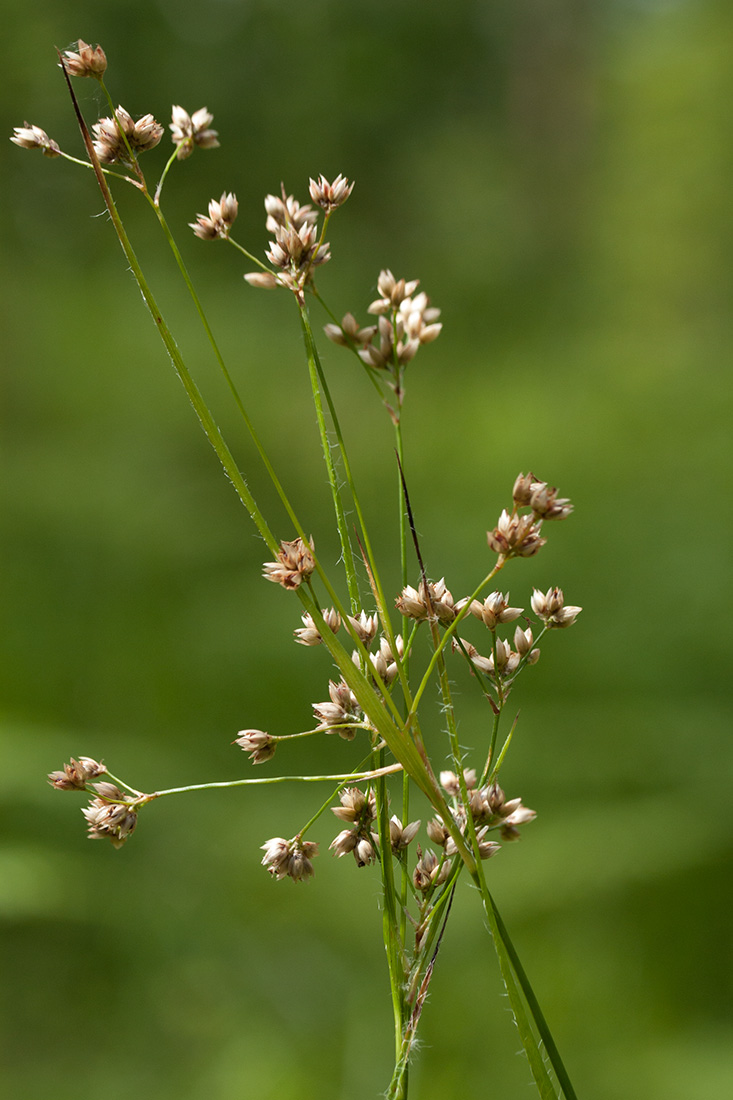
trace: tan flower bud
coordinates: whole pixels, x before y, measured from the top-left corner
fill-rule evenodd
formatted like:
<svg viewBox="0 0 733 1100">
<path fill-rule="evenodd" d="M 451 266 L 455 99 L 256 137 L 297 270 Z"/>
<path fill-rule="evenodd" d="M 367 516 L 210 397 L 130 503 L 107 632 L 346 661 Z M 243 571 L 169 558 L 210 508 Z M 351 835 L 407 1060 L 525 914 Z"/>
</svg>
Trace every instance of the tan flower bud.
<svg viewBox="0 0 733 1100">
<path fill-rule="evenodd" d="M 495 529 L 487 534 L 487 540 L 490 548 L 504 558 L 533 556 L 547 540 L 540 536 L 540 527 L 533 522 L 533 517 L 527 516 L 511 515 L 504 509 Z"/>
<path fill-rule="evenodd" d="M 304 579 L 310 576 L 316 567 L 311 548 L 313 543 L 312 537 L 309 544 L 298 538 L 291 542 L 281 541 L 277 562 L 268 562 L 263 564 L 263 576 L 267 579 L 280 584 L 287 589 L 296 589 Z"/>
<path fill-rule="evenodd" d="M 62 54 L 62 60 L 67 72 L 72 76 L 92 76 L 100 80 L 107 67 L 107 61 L 103 48 L 98 45 L 93 48 L 82 40 L 80 38 L 77 43 L 77 51 L 66 50 Z"/>
<path fill-rule="evenodd" d="M 346 178 L 339 174 L 331 185 L 322 174 L 316 182 L 311 178 L 309 182 L 309 189 L 312 200 L 325 211 L 329 212 L 341 205 L 349 198 L 355 183 L 349 183 Z"/>
<path fill-rule="evenodd" d="M 556 587 L 544 593 L 534 588 L 531 605 L 534 612 L 545 624 L 549 628 L 564 628 L 573 625 L 578 615 L 582 611 L 582 607 L 571 605 L 564 606 L 564 598 L 562 590 Z"/>
<path fill-rule="evenodd" d="M 72 758 L 69 764 L 64 765 L 63 771 L 56 771 L 49 774 L 48 778 L 50 785 L 59 790 L 85 790 L 90 779 L 96 778 L 106 773 L 106 768 L 103 763 L 98 762 L 89 757 L 81 756 L 78 761 Z"/>
<path fill-rule="evenodd" d="M 390 830 L 390 840 L 393 853 L 397 854 L 401 851 L 407 848 L 416 835 L 419 829 L 420 821 L 412 822 L 403 827 L 402 823 L 398 817 L 393 815 L 390 820 L 389 826 Z"/>
<path fill-rule="evenodd" d="M 283 838 L 277 837 L 269 840 L 261 847 L 266 852 L 261 862 L 277 880 L 289 877 L 296 881 L 303 881 L 312 876 L 314 872 L 311 860 L 318 852 L 318 845 L 313 842 L 301 841 L 299 837 L 289 842 Z"/>
<path fill-rule="evenodd" d="M 250 754 L 250 758 L 254 764 L 266 762 L 274 756 L 276 749 L 276 740 L 264 731 L 252 729 L 240 731 L 238 736 L 233 743 L 239 745 L 242 749 Z"/>
<path fill-rule="evenodd" d="M 26 122 L 23 127 L 15 127 L 13 136 L 9 140 L 22 148 L 31 149 L 38 148 L 42 149 L 44 155 L 51 158 L 59 156 L 61 151 L 57 143 L 48 137 L 45 131 L 39 127 Z"/>
</svg>

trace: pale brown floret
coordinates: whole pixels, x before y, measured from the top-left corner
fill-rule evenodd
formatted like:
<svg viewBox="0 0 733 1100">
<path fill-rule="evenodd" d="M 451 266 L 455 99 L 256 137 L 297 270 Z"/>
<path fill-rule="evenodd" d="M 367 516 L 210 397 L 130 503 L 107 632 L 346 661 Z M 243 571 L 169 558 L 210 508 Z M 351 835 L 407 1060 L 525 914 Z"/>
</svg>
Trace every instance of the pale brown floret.
<svg viewBox="0 0 733 1100">
<path fill-rule="evenodd" d="M 451 592 L 447 588 L 443 577 L 438 582 L 432 583 L 421 580 L 417 590 L 410 586 L 406 586 L 396 601 L 396 607 L 401 614 L 417 621 L 437 621 L 444 625 L 450 624 L 456 616 L 456 609 Z"/>
<path fill-rule="evenodd" d="M 521 615 L 523 609 L 508 606 L 508 596 L 496 591 L 485 598 L 482 604 L 478 599 L 472 601 L 469 609 L 472 615 L 482 621 L 491 631 L 495 630 L 497 625 L 513 621 Z M 462 601 L 456 606 L 459 611 L 466 602 Z"/>
<path fill-rule="evenodd" d="M 418 820 L 403 826 L 401 820 L 394 814 L 390 819 L 389 823 L 391 848 L 394 854 L 398 854 L 407 848 L 418 832 L 421 822 Z"/>
<path fill-rule="evenodd" d="M 407 281 L 403 278 L 397 280 L 389 269 L 383 269 L 378 276 L 377 286 L 380 296 L 368 306 L 368 312 L 374 314 L 381 314 L 393 309 L 398 309 L 404 300 L 414 293 L 420 283 L 418 279 Z"/>
<path fill-rule="evenodd" d="M 92 76 L 100 80 L 107 67 L 107 60 L 103 48 L 98 45 L 94 48 L 79 38 L 77 45 L 77 51 L 65 50 L 62 54 L 63 65 L 70 76 Z"/>
<path fill-rule="evenodd" d="M 368 835 L 357 829 L 345 829 L 335 837 L 330 846 L 336 856 L 340 858 L 351 852 L 359 868 L 374 863 L 377 858 L 377 850 L 373 839 Z"/>
<path fill-rule="evenodd" d="M 465 639 L 461 639 L 461 645 L 473 667 L 494 680 L 498 677 L 505 680 L 511 677 L 518 667 L 521 659 L 520 654 L 512 650 L 509 643 L 501 639 L 497 638 L 495 642 L 495 657 L 494 650 L 487 656 L 481 655 L 475 647 Z"/>
<path fill-rule="evenodd" d="M 219 146 L 218 135 L 217 131 L 209 128 L 214 116 L 204 107 L 196 111 L 191 115 L 180 106 L 174 105 L 172 109 L 172 121 L 169 127 L 171 131 L 171 139 L 177 147 L 176 155 L 179 160 L 185 159 L 190 156 L 196 146 L 203 148 L 215 148 Z"/>
<path fill-rule="evenodd" d="M 340 173 L 333 182 L 329 183 L 324 176 L 320 175 L 317 181 L 311 178 L 309 182 L 309 189 L 312 201 L 328 213 L 344 203 L 349 197 L 355 184 L 350 182 Z"/>
<path fill-rule="evenodd" d="M 343 789 L 339 794 L 340 806 L 332 807 L 332 811 L 339 819 L 352 824 L 358 823 L 363 828 L 367 828 L 375 818 L 376 812 L 376 799 L 373 791 L 366 793 L 357 787 Z"/>
<path fill-rule="evenodd" d="M 368 654 L 372 668 L 378 678 L 388 685 L 394 682 L 399 670 L 397 659 L 402 660 L 404 652 L 404 643 L 401 635 L 395 635 L 395 642 L 397 653 L 397 658 L 393 653 L 389 641 L 384 636 L 380 640 L 378 652 Z M 351 657 L 355 665 L 359 666 L 361 662 L 360 654 L 355 650 Z"/>
<path fill-rule="evenodd" d="M 250 754 L 250 758 L 254 764 L 266 762 L 274 756 L 276 749 L 276 739 L 270 736 L 267 732 L 254 729 L 241 730 L 233 743 L 239 745 L 242 749 Z"/>
<path fill-rule="evenodd" d="M 449 795 L 456 798 L 460 793 L 460 785 L 459 778 L 453 771 L 445 770 L 439 773 L 440 784 Z M 463 776 L 466 787 L 470 791 L 475 787 L 477 780 L 477 775 L 475 769 L 469 768 L 463 770 Z"/>
<path fill-rule="evenodd" d="M 295 881 L 303 881 L 311 877 L 314 872 L 311 860 L 318 852 L 318 845 L 314 842 L 301 841 L 298 837 L 290 841 L 278 837 L 269 839 L 261 848 L 266 852 L 261 863 L 277 881 L 289 876 Z"/>
<path fill-rule="evenodd" d="M 24 127 L 15 127 L 13 136 L 9 140 L 22 148 L 31 149 L 40 148 L 45 156 L 52 158 L 60 155 L 61 151 L 57 143 L 48 137 L 45 131 L 36 125 L 25 122 Z"/>
<path fill-rule="evenodd" d="M 78 760 L 71 758 L 70 764 L 65 764 L 63 771 L 54 771 L 47 776 L 51 786 L 59 790 L 85 790 L 89 780 L 105 774 L 107 770 L 103 763 L 96 761 L 89 757 L 81 756 Z"/>
<path fill-rule="evenodd" d="M 540 528 L 534 521 L 534 516 L 511 515 L 504 509 L 497 524 L 493 531 L 487 533 L 487 539 L 489 547 L 503 558 L 534 556 L 547 540 L 541 537 Z"/>
<path fill-rule="evenodd" d="M 425 892 L 446 881 L 451 872 L 451 863 L 447 860 L 439 860 L 432 850 L 428 850 L 423 853 L 418 846 L 418 859 L 413 874 L 413 883 L 418 891 Z"/>
<path fill-rule="evenodd" d="M 295 629 L 294 634 L 297 643 L 307 646 L 314 646 L 322 644 L 323 638 L 311 615 L 307 611 L 301 616 L 304 627 Z M 341 625 L 341 617 L 335 609 L 332 608 L 323 612 L 323 617 L 326 624 L 333 633 L 337 633 Z"/>
<path fill-rule="evenodd" d="M 312 552 L 313 539 L 308 545 L 301 537 L 290 542 L 282 540 L 280 544 L 281 548 L 276 562 L 266 562 L 263 566 L 263 576 L 267 579 L 281 585 L 285 588 L 293 590 L 299 587 L 303 580 L 310 576 L 316 567 Z"/>
<path fill-rule="evenodd" d="M 331 323 L 324 326 L 324 333 L 331 341 L 341 346 L 350 347 L 359 346 L 364 347 L 372 341 L 378 330 L 376 325 L 361 327 L 350 312 L 343 317 L 340 325 Z"/>
<path fill-rule="evenodd" d="M 137 822 L 137 812 L 130 800 L 114 784 L 105 782 L 94 785 L 98 795 L 82 811 L 87 822 L 89 839 L 109 839 L 115 848 L 120 848 L 135 829 Z"/>
<path fill-rule="evenodd" d="M 565 628 L 573 625 L 578 615 L 582 611 L 582 607 L 573 605 L 565 605 L 563 591 L 556 587 L 549 589 L 545 594 L 535 588 L 531 600 L 531 605 L 534 612 L 545 624 L 549 628 Z"/>
<path fill-rule="evenodd" d="M 121 105 L 115 109 L 114 118 L 103 117 L 91 127 L 95 138 L 93 143 L 95 151 L 101 163 L 110 164 L 119 161 L 129 164 L 132 156 L 153 149 L 160 141 L 165 129 L 149 113 L 135 121 Z"/>
<path fill-rule="evenodd" d="M 354 740 L 356 728 L 361 725 L 363 717 L 355 696 L 343 679 L 337 683 L 329 680 L 329 690 L 330 702 L 313 704 L 314 716 L 319 720 L 319 724 L 316 728 L 327 733 L 337 732 L 343 740 Z"/>
<path fill-rule="evenodd" d="M 375 637 L 378 626 L 378 618 L 376 614 L 369 615 L 363 610 L 361 610 L 358 617 L 348 616 L 348 620 L 353 628 L 354 632 L 365 647 L 369 646 Z"/>
<path fill-rule="evenodd" d="M 489 827 L 486 826 L 476 831 L 476 837 L 478 844 L 479 855 L 482 860 L 490 859 L 501 847 L 498 843 L 486 839 Z M 452 837 L 448 837 L 445 847 L 446 856 L 450 857 L 457 854 L 457 848 Z"/>
<path fill-rule="evenodd" d="M 225 239 L 229 236 L 230 229 L 238 214 L 238 202 L 234 194 L 223 192 L 219 201 L 211 199 L 208 206 L 208 215 L 198 214 L 196 223 L 189 223 L 195 235 L 204 240 Z"/>
</svg>

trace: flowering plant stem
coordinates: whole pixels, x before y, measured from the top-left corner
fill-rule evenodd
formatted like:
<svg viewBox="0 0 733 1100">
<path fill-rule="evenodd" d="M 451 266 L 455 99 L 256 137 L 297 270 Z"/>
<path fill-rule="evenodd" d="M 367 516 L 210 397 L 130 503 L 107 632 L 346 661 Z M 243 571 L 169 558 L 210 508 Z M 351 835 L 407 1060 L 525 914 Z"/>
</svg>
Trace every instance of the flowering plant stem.
<svg viewBox="0 0 733 1100">
<path fill-rule="evenodd" d="M 275 242 L 269 255 L 275 269 L 263 267 L 251 277 L 255 286 L 285 286 L 295 294 L 315 410 L 315 416 L 336 519 L 347 591 L 348 610 L 340 599 L 290 501 L 237 390 L 160 204 L 162 189 L 175 160 L 217 133 L 204 129 L 212 119 L 204 108 L 192 117 L 174 107 L 175 152 L 168 159 L 153 196 L 149 193 L 135 150 L 150 148 L 163 134 L 151 115 L 136 123 L 120 108 L 116 112 L 101 75 L 107 65 L 103 52 L 79 42 L 79 54 L 67 52 L 60 60 L 92 167 L 129 267 L 189 400 L 221 465 L 270 552 L 279 559 L 265 566 L 266 576 L 297 592 L 306 628 L 295 632 L 305 644 L 323 644 L 334 662 L 342 681 L 331 685 L 331 704 L 314 704 L 314 711 L 322 720 L 316 728 L 274 739 L 263 731 L 244 731 L 237 743 L 252 749 L 256 763 L 273 755 L 274 741 L 324 731 L 349 739 L 366 730 L 370 750 L 358 769 L 326 775 L 278 776 L 172 787 L 144 795 L 86 756 L 50 775 L 57 789 L 88 790 L 87 781 L 105 774 L 110 781 L 95 785 L 98 797 L 84 810 L 93 839 L 108 836 L 118 848 L 135 827 L 139 810 L 155 799 L 207 789 L 317 781 L 337 784 L 333 794 L 291 840 L 268 840 L 263 864 L 277 877 L 307 878 L 316 844 L 302 839 L 329 807 L 350 825 L 331 846 L 339 856 L 352 851 L 360 867 L 368 863 L 379 865 L 382 889 L 382 929 L 390 982 L 396 1058 L 387 1100 L 407 1100 L 409 1059 L 460 876 L 466 870 L 480 894 L 509 1001 L 540 1098 L 577 1099 L 528 978 L 488 888 L 482 863 L 500 846 L 486 837 L 491 828 L 510 839 L 533 816 L 520 799 L 506 800 L 496 778 L 516 728 L 516 718 L 496 758 L 499 725 L 515 677 L 539 657 L 531 632 L 517 627 L 514 650 L 497 636 L 497 623 L 510 622 L 523 610 L 508 607 L 508 598 L 493 592 L 483 603 L 478 599 L 512 557 L 533 556 L 545 540 L 540 533 L 544 519 L 565 518 L 572 506 L 532 475 L 519 475 L 511 515 L 506 510 L 487 539 L 498 560 L 465 601 L 455 604 L 443 581 L 432 583 L 423 561 L 405 479 L 402 419 L 405 369 L 421 345 L 437 337 L 439 313 L 416 287 L 382 271 L 378 285 L 381 296 L 369 310 L 379 315 L 379 325 L 360 329 L 351 315 L 330 326 L 332 338 L 358 355 L 393 420 L 400 498 L 401 634 L 397 634 L 391 620 L 394 612 L 381 579 L 343 434 L 319 355 L 307 306 L 314 267 L 330 258 L 324 236 L 332 211 L 348 197 L 352 187 L 341 176 L 333 184 L 311 181 L 311 197 L 326 212 L 319 237 L 313 228 L 318 215 L 283 193 L 282 200 L 268 196 L 268 225 L 274 223 Z M 142 192 L 151 205 L 247 430 L 298 537 L 292 544 L 275 538 L 171 335 L 124 228 L 101 162 L 119 160 L 133 173 L 121 176 Z M 475 774 L 465 767 L 446 656 L 455 648 L 463 656 L 480 683 L 493 715 L 488 752 L 478 788 Z M 449 759 L 456 773 L 442 771 L 436 780 L 418 709 L 428 687 L 437 680 Z M 69 67 L 75 75 L 95 75 L 107 96 L 114 120 L 102 120 L 95 128 L 96 144 L 87 128 L 71 84 Z M 435 816 L 427 835 L 443 848 L 439 857 L 418 847 L 418 859 L 410 875 L 406 851 L 421 822 L 408 823 L 412 783 L 422 792 Z M 251 255 L 228 236 L 237 206 L 233 194 L 211 202 L 208 216 L 200 215 L 194 232 L 205 239 L 229 239 L 246 257 Z M 581 608 L 565 606 L 560 589 L 533 595 L 532 607 L 543 622 L 540 638 L 550 627 L 570 626 Z M 491 631 L 491 656 L 483 658 L 456 633 L 468 617 L 481 618 Z M 346 515 L 354 507 L 356 536 L 376 611 L 372 629 L 363 608 L 356 554 Z M 428 623 L 430 654 L 416 688 L 410 683 L 410 664 L 419 626 Z M 37 126 L 16 129 L 15 143 L 66 157 Z M 388 776 L 402 772 L 401 819 L 390 815 Z M 410 532 L 420 573 L 419 589 L 407 585 Z M 320 581 L 333 606 L 325 613 L 312 580 Z M 382 632 L 379 655 L 369 651 L 379 621 Z M 343 622 L 347 646 L 335 634 Z M 414 925 L 414 947 L 408 947 L 408 930 Z"/>
</svg>

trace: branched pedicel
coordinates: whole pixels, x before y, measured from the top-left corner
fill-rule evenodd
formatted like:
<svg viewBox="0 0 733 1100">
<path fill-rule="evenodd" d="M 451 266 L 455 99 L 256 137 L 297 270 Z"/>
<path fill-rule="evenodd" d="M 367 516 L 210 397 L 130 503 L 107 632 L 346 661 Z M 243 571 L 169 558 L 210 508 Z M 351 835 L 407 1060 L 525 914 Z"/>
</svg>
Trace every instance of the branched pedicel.
<svg viewBox="0 0 733 1100">
<path fill-rule="evenodd" d="M 458 880 L 466 873 L 478 887 L 514 1015 L 540 1095 L 575 1093 L 489 889 L 482 865 L 537 815 L 515 795 L 508 798 L 498 781 L 518 720 L 502 725 L 517 678 L 537 662 L 544 634 L 573 625 L 582 608 L 566 604 L 561 588 L 533 589 L 528 611 L 495 586 L 495 577 L 514 559 L 535 557 L 547 540 L 547 524 L 569 517 L 573 505 L 548 483 L 530 472 L 516 477 L 511 500 L 487 535 L 489 555 L 472 590 L 455 599 L 440 565 L 430 580 L 409 500 L 402 421 L 406 371 L 421 350 L 441 334 L 440 314 L 414 279 L 397 278 L 386 267 L 376 278 L 378 296 L 366 309 L 377 322 L 362 324 L 348 311 L 339 322 L 317 293 L 314 275 L 332 256 L 325 234 L 333 213 L 349 199 L 354 185 L 344 177 L 310 179 L 310 203 L 303 204 L 283 188 L 265 198 L 266 228 L 271 237 L 262 262 L 232 237 L 239 204 L 233 191 L 226 191 L 189 225 L 198 239 L 231 243 L 258 269 L 243 276 L 251 287 L 290 291 L 299 314 L 318 429 L 330 485 L 345 574 L 342 586 L 330 579 L 258 436 L 218 347 L 161 208 L 162 190 L 172 165 L 219 144 L 210 111 L 173 106 L 170 130 L 173 148 L 152 191 L 139 159 L 159 145 L 165 130 L 149 112 L 136 120 L 107 93 L 105 52 L 82 41 L 59 57 L 86 145 L 87 160 L 67 155 L 40 127 L 26 123 L 10 138 L 16 145 L 93 169 L 116 231 L 149 310 L 158 318 L 158 307 L 117 212 L 108 180 L 132 184 L 150 205 L 176 261 L 260 458 L 293 523 L 289 538 L 277 538 L 262 515 L 164 321 L 158 327 L 192 405 L 225 470 L 270 552 L 262 576 L 285 590 L 301 612 L 293 637 L 298 645 L 327 648 L 335 668 L 301 731 L 275 733 L 247 727 L 234 740 L 255 765 L 266 765 L 289 738 L 339 735 L 332 743 L 338 763 L 332 775 L 300 777 L 329 784 L 333 791 L 295 835 L 265 840 L 261 863 L 274 878 L 302 882 L 313 876 L 322 821 L 329 807 L 342 828 L 334 835 L 325 829 L 330 851 L 380 875 L 384 931 L 395 1028 L 395 1066 L 387 1094 L 393 1100 L 407 1096 L 407 1066 Z M 328 312 L 324 333 L 365 371 L 393 423 L 402 498 L 399 557 L 401 578 L 389 594 L 369 540 L 369 528 L 312 330 L 308 305 L 314 301 Z M 244 786 L 273 782 L 264 776 L 142 793 L 110 773 L 104 764 L 82 755 L 48 777 L 54 789 L 92 794 L 83 812 L 90 839 L 106 839 L 120 849 L 134 833 L 141 809 L 158 798 L 216 786 Z M 485 700 L 485 720 L 467 750 L 459 740 L 451 663 L 462 664 Z M 111 112 L 86 128 L 69 77 L 97 79 Z M 427 687 L 439 690 L 439 708 L 426 707 Z M 416 795 L 424 805 L 426 825 L 412 813 Z M 345 520 L 347 507 L 357 518 L 356 538 Z M 415 571 L 407 565 L 412 545 Z"/>
</svg>

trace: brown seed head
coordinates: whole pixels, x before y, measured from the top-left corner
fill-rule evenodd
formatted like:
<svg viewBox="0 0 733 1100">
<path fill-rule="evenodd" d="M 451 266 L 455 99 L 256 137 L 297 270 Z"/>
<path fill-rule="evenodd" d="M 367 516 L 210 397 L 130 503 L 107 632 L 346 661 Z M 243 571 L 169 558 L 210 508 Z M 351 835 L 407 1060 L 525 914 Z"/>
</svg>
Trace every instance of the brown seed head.
<svg viewBox="0 0 733 1100">
<path fill-rule="evenodd" d="M 527 557 L 535 555 L 547 540 L 540 536 L 540 527 L 534 523 L 533 516 L 510 515 L 507 511 L 503 510 L 497 525 L 493 531 L 487 533 L 487 540 L 490 548 L 503 558 L 508 559 L 512 557 Z"/>
<path fill-rule="evenodd" d="M 329 733 L 338 732 L 342 739 L 351 740 L 355 737 L 356 727 L 360 725 L 363 717 L 354 694 L 342 678 L 338 683 L 329 680 L 329 690 L 330 702 L 313 704 L 314 715 L 319 721 L 318 729 Z"/>
<path fill-rule="evenodd" d="M 261 862 L 269 871 L 272 876 L 278 880 L 289 877 L 296 881 L 304 881 L 314 874 L 311 860 L 318 853 L 318 845 L 313 842 L 301 841 L 298 837 L 290 841 L 277 837 L 269 840 L 261 847 L 266 852 Z"/>
<path fill-rule="evenodd" d="M 48 778 L 50 785 L 59 790 L 85 790 L 90 779 L 96 778 L 106 773 L 106 768 L 103 764 L 85 756 L 81 756 L 78 761 L 72 758 L 69 764 L 65 764 L 63 771 L 56 771 L 49 774 Z"/>
<path fill-rule="evenodd" d="M 250 754 L 250 758 L 254 764 L 266 762 L 274 756 L 276 749 L 276 739 L 270 736 L 267 732 L 253 729 L 239 731 L 239 735 L 233 743 L 239 745 L 242 749 Z"/>
<path fill-rule="evenodd" d="M 51 158 L 59 156 L 61 151 L 57 143 L 48 137 L 45 131 L 39 127 L 25 122 L 24 127 L 15 127 L 13 136 L 9 139 L 21 148 L 31 149 L 38 148 L 42 149 L 44 155 Z"/>
<path fill-rule="evenodd" d="M 549 628 L 565 628 L 573 625 L 578 615 L 582 610 L 582 606 L 564 605 L 564 596 L 562 590 L 556 587 L 549 589 L 545 594 L 535 588 L 531 600 L 531 605 L 534 612 L 545 624 Z"/>
<path fill-rule="evenodd" d="M 312 201 L 324 210 L 329 213 L 347 200 L 353 189 L 355 183 L 349 183 L 346 178 L 339 174 L 331 185 L 322 174 L 317 181 L 311 178 L 309 182 L 309 188 Z"/>
<path fill-rule="evenodd" d="M 87 822 L 89 839 L 109 839 L 115 848 L 120 848 L 135 829 L 137 824 L 137 813 L 130 801 L 114 784 L 105 782 L 94 785 L 99 795 L 81 810 Z"/>
<path fill-rule="evenodd" d="M 181 107 L 173 105 L 172 110 L 172 121 L 170 126 L 172 142 L 177 146 L 176 156 L 178 160 L 186 159 L 193 152 L 195 145 L 204 148 L 214 148 L 219 146 L 218 135 L 217 131 L 209 128 L 214 118 L 205 107 L 198 110 L 191 115 Z"/>
<path fill-rule="evenodd" d="M 267 579 L 280 584 L 287 589 L 296 589 L 304 579 L 310 576 L 315 568 L 315 563 L 312 553 L 313 538 L 309 544 L 298 538 L 291 542 L 281 541 L 277 561 L 264 563 L 263 568 L 263 576 Z"/>
<path fill-rule="evenodd" d="M 79 38 L 76 51 L 67 50 L 62 52 L 62 58 L 64 67 L 70 76 L 92 76 L 100 80 L 107 67 L 107 60 L 103 48 L 98 45 L 94 48 Z"/>
</svg>

